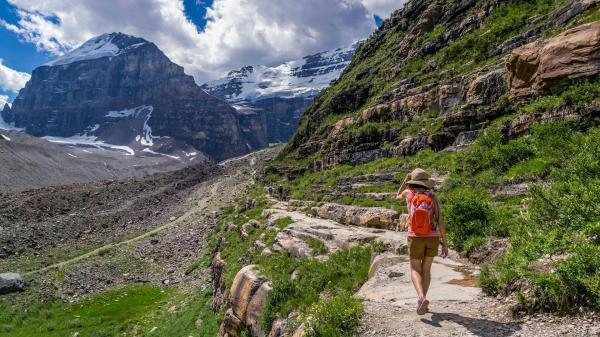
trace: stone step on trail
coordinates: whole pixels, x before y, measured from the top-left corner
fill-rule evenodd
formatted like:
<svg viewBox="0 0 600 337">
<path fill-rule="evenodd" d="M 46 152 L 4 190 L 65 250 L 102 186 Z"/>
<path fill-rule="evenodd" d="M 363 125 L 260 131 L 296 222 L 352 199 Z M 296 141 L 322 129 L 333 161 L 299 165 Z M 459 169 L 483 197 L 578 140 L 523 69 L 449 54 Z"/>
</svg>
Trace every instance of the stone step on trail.
<svg viewBox="0 0 600 337">
<path fill-rule="evenodd" d="M 410 262 L 408 256 L 386 253 L 374 258 L 369 273 L 369 279 L 358 292 L 357 296 L 367 301 L 384 302 L 389 303 L 394 306 L 413 310 L 416 306 L 417 296 L 410 278 Z M 437 301 L 468 301 L 477 298 L 481 293 L 481 289 L 476 286 L 476 275 L 464 272 L 465 266 L 449 259 L 435 258 L 431 271 L 432 279 L 427 297 L 432 301 L 432 305 Z"/>
</svg>

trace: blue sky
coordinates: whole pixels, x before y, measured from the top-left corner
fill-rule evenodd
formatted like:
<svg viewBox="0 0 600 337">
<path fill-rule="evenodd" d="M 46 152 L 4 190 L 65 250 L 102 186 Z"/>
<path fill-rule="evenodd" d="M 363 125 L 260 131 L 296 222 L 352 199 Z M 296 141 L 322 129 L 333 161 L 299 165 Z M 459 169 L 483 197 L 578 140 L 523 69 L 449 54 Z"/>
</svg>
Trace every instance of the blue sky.
<svg viewBox="0 0 600 337">
<path fill-rule="evenodd" d="M 41 1 L 13 0 L 0 0 L 0 58 L 2 62 L 0 70 L 0 95 L 9 96 L 10 102 L 16 95 L 15 81 L 11 85 L 1 82 L 8 77 L 1 72 L 12 74 L 29 73 L 35 68 L 82 43 L 91 37 L 107 32 L 118 31 L 142 37 L 154 42 L 175 62 L 179 64 L 200 83 L 219 76 L 228 71 L 245 65 L 262 64 L 272 66 L 317 52 L 348 45 L 356 40 L 366 38 L 389 12 L 404 1 L 393 0 L 276 0 L 174 0 L 170 1 L 147 0 L 125 1 L 113 0 Z"/>
</svg>

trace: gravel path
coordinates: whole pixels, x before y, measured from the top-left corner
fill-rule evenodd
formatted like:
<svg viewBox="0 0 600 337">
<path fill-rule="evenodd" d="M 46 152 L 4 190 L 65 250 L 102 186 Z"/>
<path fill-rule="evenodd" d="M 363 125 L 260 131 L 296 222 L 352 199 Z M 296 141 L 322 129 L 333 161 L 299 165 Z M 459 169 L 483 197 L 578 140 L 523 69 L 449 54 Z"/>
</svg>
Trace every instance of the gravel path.
<svg viewBox="0 0 600 337">
<path fill-rule="evenodd" d="M 551 315 L 539 315 L 515 319 L 508 314 L 508 302 L 483 295 L 475 285 L 474 279 L 457 262 L 447 259 L 436 258 L 432 270 L 432 282 L 428 296 L 431 302 L 429 307 L 430 312 L 422 316 L 417 315 L 415 311 L 417 298 L 409 277 L 408 261 L 382 268 L 361 288 L 357 295 L 364 300 L 364 312 L 357 337 L 410 337 L 425 336 L 429 337 L 464 336 L 493 337 L 591 337 L 600 336 L 600 321 L 597 316 L 579 317 L 559 317 Z"/>
</svg>

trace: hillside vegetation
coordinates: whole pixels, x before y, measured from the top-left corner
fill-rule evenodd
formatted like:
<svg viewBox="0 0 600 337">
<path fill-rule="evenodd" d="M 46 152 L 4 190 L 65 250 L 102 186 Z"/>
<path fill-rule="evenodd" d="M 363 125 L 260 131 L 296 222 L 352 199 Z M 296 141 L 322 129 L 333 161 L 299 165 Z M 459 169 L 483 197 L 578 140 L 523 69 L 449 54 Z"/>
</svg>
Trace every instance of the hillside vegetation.
<svg viewBox="0 0 600 337">
<path fill-rule="evenodd" d="M 367 40 L 359 47 L 350 65 L 338 80 L 320 94 L 305 113 L 298 131 L 280 156 L 266 168 L 266 182 L 284 185 L 292 198 L 319 202 L 330 201 L 353 205 L 390 207 L 401 211 L 405 208 L 390 197 L 373 199 L 371 193 L 394 193 L 406 173 L 419 166 L 428 170 L 442 181 L 439 193 L 448 225 L 450 241 L 454 248 L 476 262 L 485 262 L 480 283 L 486 293 L 516 296 L 521 303 L 514 310 L 576 311 L 585 308 L 598 310 L 600 306 L 599 230 L 600 226 L 600 131 L 598 124 L 600 81 L 594 71 L 581 75 L 577 73 L 578 64 L 567 64 L 563 76 L 539 85 L 533 82 L 518 87 L 522 69 L 513 65 L 527 49 L 518 49 L 528 43 L 550 43 L 551 39 L 570 39 L 562 32 L 600 19 L 600 10 L 595 2 L 548 0 L 524 1 L 409 1 L 403 9 L 396 12 Z M 347 193 L 334 193 L 348 178 L 383 172 L 396 174 L 393 181 L 373 186 L 364 186 Z M 501 251 L 489 253 L 490 247 Z"/>
</svg>

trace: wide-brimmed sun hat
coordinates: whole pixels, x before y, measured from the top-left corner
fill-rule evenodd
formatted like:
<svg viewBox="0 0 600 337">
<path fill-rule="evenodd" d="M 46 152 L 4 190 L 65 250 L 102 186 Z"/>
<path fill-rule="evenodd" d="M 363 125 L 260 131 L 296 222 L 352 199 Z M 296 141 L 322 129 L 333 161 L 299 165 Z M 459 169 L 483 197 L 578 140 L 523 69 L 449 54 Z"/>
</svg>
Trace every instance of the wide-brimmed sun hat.
<svg viewBox="0 0 600 337">
<path fill-rule="evenodd" d="M 430 178 L 430 175 L 424 170 L 420 168 L 415 168 L 410 174 L 411 179 L 406 183 L 412 185 L 417 185 L 425 187 L 429 189 L 433 187 L 433 182 Z"/>
</svg>

